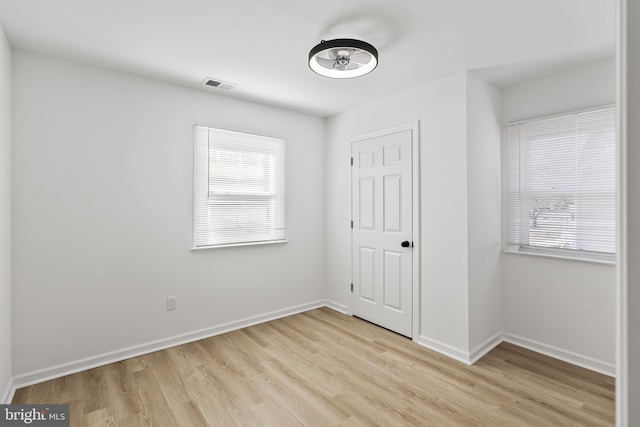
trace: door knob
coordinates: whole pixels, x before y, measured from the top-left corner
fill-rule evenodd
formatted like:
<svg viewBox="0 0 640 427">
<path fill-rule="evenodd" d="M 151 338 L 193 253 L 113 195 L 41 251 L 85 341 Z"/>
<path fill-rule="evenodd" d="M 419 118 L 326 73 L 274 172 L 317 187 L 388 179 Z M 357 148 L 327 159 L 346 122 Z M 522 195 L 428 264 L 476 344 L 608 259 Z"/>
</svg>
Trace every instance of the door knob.
<svg viewBox="0 0 640 427">
<path fill-rule="evenodd" d="M 403 241 L 401 244 L 402 247 L 408 247 L 410 246 L 410 242 L 408 241 Z"/>
</svg>

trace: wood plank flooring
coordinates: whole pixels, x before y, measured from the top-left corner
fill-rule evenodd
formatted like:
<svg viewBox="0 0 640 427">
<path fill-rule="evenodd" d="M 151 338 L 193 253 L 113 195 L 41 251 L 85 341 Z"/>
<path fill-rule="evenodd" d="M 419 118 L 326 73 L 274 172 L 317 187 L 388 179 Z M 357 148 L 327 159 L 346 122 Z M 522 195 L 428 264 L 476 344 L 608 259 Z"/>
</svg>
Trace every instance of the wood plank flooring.
<svg viewBox="0 0 640 427">
<path fill-rule="evenodd" d="M 111 426 L 412 426 L 614 426 L 614 379 L 503 342 L 474 366 L 470 367 L 418 346 L 410 340 L 356 318 L 322 308 L 75 374 L 17 390 L 13 403 L 70 403 L 71 426 Z"/>
</svg>

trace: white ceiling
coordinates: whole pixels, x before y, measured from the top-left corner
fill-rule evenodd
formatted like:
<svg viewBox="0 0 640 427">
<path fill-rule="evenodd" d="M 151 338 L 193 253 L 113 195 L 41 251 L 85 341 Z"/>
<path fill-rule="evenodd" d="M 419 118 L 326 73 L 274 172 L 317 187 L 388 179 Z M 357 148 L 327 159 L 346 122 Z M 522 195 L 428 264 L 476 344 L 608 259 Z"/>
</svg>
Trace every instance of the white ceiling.
<svg viewBox="0 0 640 427">
<path fill-rule="evenodd" d="M 221 93 L 326 116 L 412 88 L 447 75 L 465 70 L 477 70 L 487 79 L 500 86 L 614 55 L 615 0 L 260 0 L 0 0 L 0 23 L 13 47 L 95 64 L 211 91 L 220 90 L 199 86 L 206 76 L 238 84 L 234 91 Z M 379 66 L 369 75 L 355 79 L 333 80 L 315 75 L 307 66 L 308 51 L 321 40 L 339 37 L 360 38 L 376 46 L 380 53 Z"/>
</svg>

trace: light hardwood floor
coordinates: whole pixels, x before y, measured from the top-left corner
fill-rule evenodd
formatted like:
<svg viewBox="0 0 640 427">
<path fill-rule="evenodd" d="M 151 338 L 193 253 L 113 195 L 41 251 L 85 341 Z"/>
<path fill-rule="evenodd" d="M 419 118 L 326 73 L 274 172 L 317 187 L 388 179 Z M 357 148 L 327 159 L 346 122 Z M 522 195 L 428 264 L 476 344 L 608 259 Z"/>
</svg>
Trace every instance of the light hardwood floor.
<svg viewBox="0 0 640 427">
<path fill-rule="evenodd" d="M 418 346 L 410 340 L 356 318 L 345 316 L 326 307 L 75 374 L 18 390 L 13 403 L 70 403 L 72 426 L 261 426 L 527 426 L 609 426 L 614 424 L 614 379 L 511 345 L 503 343 L 474 365 L 470 367 Z"/>
</svg>

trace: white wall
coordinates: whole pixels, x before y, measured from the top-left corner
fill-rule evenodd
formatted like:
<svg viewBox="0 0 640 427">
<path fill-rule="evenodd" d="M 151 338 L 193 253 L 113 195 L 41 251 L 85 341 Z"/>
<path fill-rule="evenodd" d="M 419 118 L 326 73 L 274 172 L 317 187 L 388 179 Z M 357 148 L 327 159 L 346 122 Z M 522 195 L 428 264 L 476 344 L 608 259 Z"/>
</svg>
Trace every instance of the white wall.
<svg viewBox="0 0 640 427">
<path fill-rule="evenodd" d="M 537 349 L 548 350 L 561 350 L 560 354 L 576 353 L 574 360 L 612 372 L 615 364 L 616 310 L 616 266 L 602 264 L 546 258 L 517 254 L 502 254 L 502 271 L 504 319 L 505 332 L 533 344 L 543 344 Z M 593 64 L 503 89 L 503 123 L 615 103 L 615 63 L 611 60 Z"/>
<path fill-rule="evenodd" d="M 464 358 L 469 353 L 469 288 L 470 266 L 482 274 L 476 261 L 468 262 L 469 257 L 483 256 L 474 250 L 484 251 L 485 236 L 481 234 L 473 235 L 474 254 L 469 249 L 469 226 L 476 227 L 476 220 L 468 220 L 469 202 L 481 212 L 482 208 L 467 191 L 469 181 L 467 161 L 483 161 L 467 154 L 467 73 L 460 73 L 429 84 L 330 118 L 327 122 L 326 181 L 326 215 L 327 247 L 326 251 L 328 298 L 345 307 L 350 304 L 349 284 L 351 280 L 350 261 L 350 188 L 343 183 L 350 182 L 350 169 L 348 165 L 350 154 L 349 137 L 420 119 L 420 169 L 421 233 L 420 237 L 421 263 L 420 336 L 424 343 Z M 484 97 L 485 86 L 473 79 L 475 83 L 470 91 L 481 102 L 495 95 Z M 495 288 L 497 281 L 482 278 L 476 282 L 479 293 L 485 287 Z M 496 180 L 493 184 L 491 197 L 496 208 L 495 216 L 499 214 L 497 194 L 500 186 Z M 480 104 L 474 104 L 468 111 L 479 119 L 489 117 L 491 113 L 479 113 Z M 490 178 L 477 184 L 478 188 L 491 187 Z M 492 319 L 485 322 L 492 327 L 500 315 L 492 312 Z M 494 148 L 495 159 L 490 162 L 492 166 L 499 161 L 499 152 Z M 469 169 L 478 176 L 482 166 Z M 498 168 L 490 173 L 491 178 L 499 176 Z M 478 317 L 485 311 L 479 302 Z M 488 303 L 493 309 L 500 301 Z M 482 137 L 472 143 L 483 144 Z"/>
<path fill-rule="evenodd" d="M 326 182 L 327 276 L 328 298 L 345 307 L 349 305 L 350 261 L 350 204 L 348 159 L 350 154 L 348 137 L 419 119 L 421 128 L 421 267 L 420 334 L 424 343 L 454 355 L 469 355 L 502 330 L 519 343 L 611 373 L 615 362 L 615 266 L 500 253 L 500 120 L 507 122 L 611 103 L 615 100 L 615 73 L 612 61 L 605 61 L 507 88 L 502 93 L 502 112 L 499 91 L 471 73 L 461 73 L 404 93 L 338 115 L 327 120 Z"/>
<path fill-rule="evenodd" d="M 505 123 L 556 114 L 576 110 L 604 105 L 613 105 L 615 101 L 615 93 L 616 77 L 614 59 L 594 63 L 508 87 L 503 89 L 503 119 Z"/>
<path fill-rule="evenodd" d="M 612 266 L 503 254 L 501 276 L 496 279 L 496 229 L 500 214 L 487 218 L 497 205 L 499 163 L 495 147 L 496 117 L 500 115 L 497 90 L 470 73 L 461 73 L 328 119 L 325 128 L 323 119 L 19 51 L 13 57 L 14 108 L 13 199 L 14 233 L 14 372 L 19 375 L 51 366 L 319 300 L 325 297 L 345 308 L 350 302 L 350 203 L 349 136 L 420 119 L 421 169 L 421 335 L 431 343 L 467 354 L 503 327 L 508 333 L 613 364 L 615 329 L 615 270 Z M 192 202 L 192 125 L 196 123 L 287 138 L 287 163 L 289 244 L 282 245 L 191 252 Z M 505 89 L 502 116 L 504 122 L 612 102 L 614 77 L 609 61 Z M 178 295 L 178 311 L 166 312 L 165 297 Z M 545 284 L 542 273 L 557 278 Z M 496 285 L 503 280 L 502 296 Z"/>
<path fill-rule="evenodd" d="M 467 86 L 467 155 L 468 217 L 469 309 L 469 350 L 473 352 L 502 331 L 502 293 L 499 264 L 501 247 L 500 241 L 501 231 L 500 175 L 501 165 L 501 91 L 473 74 L 469 72 Z"/>
<path fill-rule="evenodd" d="M 626 286 L 628 294 L 625 308 L 628 319 L 627 343 L 628 347 L 626 356 L 628 361 L 625 381 L 622 385 L 627 387 L 626 411 L 628 426 L 635 426 L 640 425 L 640 360 L 640 215 L 640 171 L 638 167 L 640 163 L 640 102 L 640 83 L 637 77 L 640 73 L 640 29 L 637 25 L 640 21 L 640 4 L 634 1 L 626 0 L 627 9 L 626 24 L 626 86 L 627 90 L 626 109 L 627 154 L 624 160 L 626 164 L 627 194 L 627 207 L 626 211 L 627 223 L 627 264 L 622 266 L 627 270 Z"/>
<path fill-rule="evenodd" d="M 14 51 L 14 164 L 14 369 L 17 376 L 36 370 L 230 322 L 321 300 L 324 296 L 323 157 L 324 119 L 172 85 L 20 51 Z M 288 244 L 192 251 L 192 191 L 193 127 L 195 123 L 283 138 L 287 140 L 286 164 Z M 177 295 L 177 311 L 166 312 L 166 296 Z"/>
<path fill-rule="evenodd" d="M 350 229 L 350 188 L 343 183 L 350 182 L 350 170 L 348 163 L 351 151 L 349 137 L 420 119 L 420 143 L 421 226 L 421 334 L 458 348 L 467 348 L 467 312 L 466 293 L 467 279 L 466 256 L 467 228 L 466 185 L 466 129 L 462 121 L 465 116 L 465 74 L 461 73 L 398 95 L 335 116 L 327 120 L 326 141 L 326 216 L 327 246 L 326 253 L 328 298 L 347 307 L 350 302 L 349 284 L 351 280 Z M 455 209 L 442 209 L 437 206 L 447 206 Z"/>
<path fill-rule="evenodd" d="M 11 67 L 11 49 L 0 26 L 0 403 L 4 403 L 9 390 L 12 373 L 12 340 L 11 317 L 12 313 L 11 294 L 11 112 L 12 108 Z"/>
</svg>

